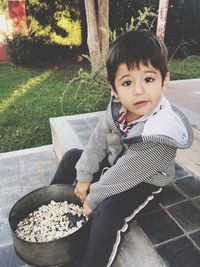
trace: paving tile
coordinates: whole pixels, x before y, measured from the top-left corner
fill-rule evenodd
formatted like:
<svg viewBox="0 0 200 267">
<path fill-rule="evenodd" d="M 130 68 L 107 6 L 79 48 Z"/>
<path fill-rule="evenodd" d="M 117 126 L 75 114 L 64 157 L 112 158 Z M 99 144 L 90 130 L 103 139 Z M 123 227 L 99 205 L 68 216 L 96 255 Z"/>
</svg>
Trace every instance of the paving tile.
<svg viewBox="0 0 200 267">
<path fill-rule="evenodd" d="M 137 216 L 137 218 L 138 218 L 146 214 L 148 214 L 161 209 L 161 207 L 159 205 L 158 200 L 154 198 L 154 199 L 149 202 L 148 205 L 145 206 L 140 212 Z"/>
<path fill-rule="evenodd" d="M 20 189 L 20 180 L 19 175 L 15 175 L 13 176 L 7 176 L 6 179 L 4 179 L 0 180 L 1 185 L 0 188 L 0 192 L 4 192 L 16 189 Z"/>
<path fill-rule="evenodd" d="M 94 130 L 98 123 L 100 119 L 100 117 L 90 117 L 88 118 L 87 119 L 88 123 L 89 121 L 89 126 L 90 126 L 92 130 Z"/>
<path fill-rule="evenodd" d="M 25 263 L 21 261 L 15 253 L 12 245 L 4 247 L 0 247 L 0 251 L 1 267 L 20 267 L 25 266 Z"/>
<path fill-rule="evenodd" d="M 23 196 L 41 187 L 45 186 L 45 184 L 36 184 L 32 185 L 26 185 L 22 186 L 22 194 Z"/>
<path fill-rule="evenodd" d="M 68 121 L 72 128 L 75 132 L 78 137 L 83 145 L 85 145 L 87 144 L 92 132 L 93 132 L 93 128 L 89 126 L 91 125 L 85 120 L 70 120 Z M 80 123 L 77 123 L 77 121 L 80 121 Z"/>
<path fill-rule="evenodd" d="M 175 175 L 176 179 L 178 179 L 182 177 L 184 177 L 190 175 L 183 167 L 176 163 L 175 166 Z"/>
<path fill-rule="evenodd" d="M 199 196 L 200 194 L 200 182 L 196 177 L 195 179 L 192 175 L 191 177 L 181 179 L 176 181 L 175 183 L 187 196 L 192 197 Z"/>
<path fill-rule="evenodd" d="M 37 153 L 37 157 L 39 161 L 45 161 L 52 160 L 56 160 L 56 155 L 54 149 L 53 151 L 53 147 L 48 149 Z"/>
<path fill-rule="evenodd" d="M 55 172 L 54 170 L 49 170 L 48 172 L 48 170 L 44 173 L 43 177 L 44 185 L 49 185 L 54 176 Z"/>
<path fill-rule="evenodd" d="M 193 201 L 188 201 L 181 203 L 168 208 L 168 211 L 176 220 L 184 229 L 186 231 L 192 231 L 198 229 L 200 226 L 200 212 L 198 208 L 191 202 Z"/>
<path fill-rule="evenodd" d="M 153 244 L 157 244 L 170 239 L 173 238 L 177 237 L 183 234 L 183 232 L 178 226 L 168 215 L 165 211 L 161 210 L 148 214 L 138 218 L 139 225 L 140 225 Z"/>
<path fill-rule="evenodd" d="M 89 132 L 90 134 L 89 133 L 89 137 L 96 126 L 99 120 L 99 117 L 91 117 L 90 119 L 90 117 L 86 119 L 76 120 L 69 120 L 68 122 L 77 135 L 81 133 Z"/>
<path fill-rule="evenodd" d="M 188 238 L 184 236 L 185 237 L 181 237 L 176 240 L 170 241 L 166 243 L 161 245 L 156 248 L 158 252 L 168 267 L 199 267 L 200 265 L 200 250 L 197 249 Z"/>
<path fill-rule="evenodd" d="M 85 119 L 75 119 L 73 120 L 69 120 L 67 121 L 71 126 L 75 128 L 76 127 L 83 126 L 87 126 L 88 125 L 88 121 Z"/>
<path fill-rule="evenodd" d="M 86 134 L 91 134 L 93 130 L 91 130 L 93 129 L 89 127 L 85 128 L 87 127 L 82 127 L 78 129 L 75 129 L 75 131 L 77 135 L 85 134 L 88 133 Z"/>
<path fill-rule="evenodd" d="M 161 193 L 160 195 L 159 193 L 158 200 L 161 205 L 162 203 L 162 206 L 167 206 L 183 200 L 187 198 L 182 194 L 176 190 L 177 189 L 172 186 L 165 186 L 167 187 L 163 187 L 163 189 Z"/>
<path fill-rule="evenodd" d="M 89 125 L 93 131 L 96 127 L 98 125 L 96 124 L 98 123 L 90 123 Z"/>
<path fill-rule="evenodd" d="M 43 175 L 43 181 L 45 185 L 49 184 L 53 177 L 54 177 L 56 170 L 58 166 L 58 161 L 56 160 L 49 160 L 47 161 L 41 162 L 41 167 Z"/>
<path fill-rule="evenodd" d="M 100 117 L 96 117 L 98 116 L 94 117 L 89 117 L 85 120 L 87 120 L 89 124 L 96 124 L 97 126 L 98 121 L 99 123 Z"/>
<path fill-rule="evenodd" d="M 26 175 L 30 175 L 36 173 L 37 173 L 42 170 L 41 169 L 40 161 L 36 155 L 29 155 L 31 156 L 21 158 L 20 161 L 20 174 L 24 176 Z"/>
<path fill-rule="evenodd" d="M 52 145 L 48 147 L 41 147 L 30 149 L 30 151 L 25 153 L 23 153 L 20 155 L 18 155 L 19 161 L 30 161 L 34 162 L 39 161 L 43 161 L 56 159 L 56 155 Z M 19 151 L 20 153 L 20 150 Z"/>
<path fill-rule="evenodd" d="M 10 160 L 5 159 L 1 159 L 0 162 L 0 181 L 5 180 L 3 179 L 7 179 L 7 177 L 9 177 L 19 175 L 19 159 L 16 157 L 12 158 L 8 159 Z"/>
<path fill-rule="evenodd" d="M 84 124 L 86 125 L 81 124 L 79 125 L 71 125 L 72 129 L 76 132 L 80 132 L 84 131 L 88 129 L 91 130 L 91 127 L 90 129 L 89 124 Z"/>
<path fill-rule="evenodd" d="M 56 160 L 48 160 L 40 162 L 41 165 L 41 169 L 44 175 L 46 172 L 53 171 L 55 172 L 58 166 L 58 161 Z"/>
<path fill-rule="evenodd" d="M 192 201 L 200 208 L 200 197 L 196 198 Z"/>
<path fill-rule="evenodd" d="M 38 172 L 42 172 L 42 170 L 46 170 L 44 169 L 51 166 L 56 166 L 57 159 L 54 152 L 53 153 L 52 149 L 47 149 L 49 150 L 39 151 L 35 153 L 30 153 L 29 155 L 25 155 L 21 156 L 19 160 L 20 170 L 20 175 L 23 176 L 37 174 Z"/>
<path fill-rule="evenodd" d="M 13 206 L 17 200 L 19 200 L 22 196 L 22 192 L 21 188 L 19 189 L 17 189 L 11 190 L 7 192 L 0 193 L 0 207 L 4 207 L 4 208 L 6 207 Z"/>
<path fill-rule="evenodd" d="M 200 231 L 198 231 L 189 235 L 199 248 L 200 248 Z"/>
<path fill-rule="evenodd" d="M 9 213 L 11 209 L 11 205 L 10 207 L 0 207 L 0 224 L 3 223 L 7 222 Z"/>
<path fill-rule="evenodd" d="M 43 174 L 41 171 L 36 173 L 30 174 L 26 174 L 20 177 L 20 181 L 22 185 L 30 185 L 39 184 L 43 184 Z"/>
<path fill-rule="evenodd" d="M 1 223 L 0 226 L 0 247 L 5 246 L 12 244 L 12 238 L 10 228 L 8 222 L 8 221 Z"/>
<path fill-rule="evenodd" d="M 87 145 L 88 142 L 92 132 L 91 132 L 87 131 L 89 132 L 77 133 L 77 135 L 79 138 L 81 142 L 84 146 Z"/>
</svg>

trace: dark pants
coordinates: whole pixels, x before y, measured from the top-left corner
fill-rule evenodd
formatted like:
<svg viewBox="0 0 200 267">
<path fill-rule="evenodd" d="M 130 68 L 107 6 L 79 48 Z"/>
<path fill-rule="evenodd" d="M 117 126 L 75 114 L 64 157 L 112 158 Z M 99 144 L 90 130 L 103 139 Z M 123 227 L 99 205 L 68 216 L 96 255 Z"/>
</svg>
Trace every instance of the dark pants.
<svg viewBox="0 0 200 267">
<path fill-rule="evenodd" d="M 106 267 L 111 266 L 115 258 L 121 238 L 121 233 L 125 232 L 128 227 L 128 222 L 134 218 L 136 214 L 146 206 L 150 200 L 154 198 L 154 195 L 158 194 L 161 190 L 159 187 L 145 183 L 141 183 L 133 188 L 121 193 L 105 199 L 92 213 L 90 230 L 88 242 L 82 258 L 81 267 Z M 60 162 L 54 178 L 50 184 L 70 184 L 74 183 L 76 176 L 76 171 L 75 166 L 82 153 L 82 150 L 74 149 L 66 152 Z M 104 167 L 109 165 L 105 158 L 100 167 L 100 171 L 96 174 L 94 176 L 95 181 L 99 179 L 101 172 Z"/>
</svg>

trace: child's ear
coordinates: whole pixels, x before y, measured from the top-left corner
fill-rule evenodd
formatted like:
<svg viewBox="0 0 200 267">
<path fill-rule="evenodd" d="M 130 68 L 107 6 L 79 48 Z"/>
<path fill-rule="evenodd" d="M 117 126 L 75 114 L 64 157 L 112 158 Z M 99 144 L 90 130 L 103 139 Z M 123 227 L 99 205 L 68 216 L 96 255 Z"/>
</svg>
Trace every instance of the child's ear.
<svg viewBox="0 0 200 267">
<path fill-rule="evenodd" d="M 165 91 L 169 84 L 170 78 L 170 74 L 168 71 L 163 82 L 163 91 Z"/>
<path fill-rule="evenodd" d="M 111 95 L 116 97 L 117 99 L 118 97 L 118 95 L 114 87 L 112 86 L 110 86 L 111 90 Z"/>
</svg>

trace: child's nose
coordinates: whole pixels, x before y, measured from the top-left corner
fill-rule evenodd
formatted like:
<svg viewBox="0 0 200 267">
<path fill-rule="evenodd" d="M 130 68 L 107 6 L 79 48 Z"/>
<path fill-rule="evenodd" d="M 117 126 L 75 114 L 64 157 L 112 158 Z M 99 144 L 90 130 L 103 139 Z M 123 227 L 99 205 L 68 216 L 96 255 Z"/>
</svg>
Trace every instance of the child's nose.
<svg viewBox="0 0 200 267">
<path fill-rule="evenodd" d="M 134 94 L 136 95 L 141 94 L 145 91 L 144 90 L 142 82 L 138 82 L 134 84 Z"/>
</svg>

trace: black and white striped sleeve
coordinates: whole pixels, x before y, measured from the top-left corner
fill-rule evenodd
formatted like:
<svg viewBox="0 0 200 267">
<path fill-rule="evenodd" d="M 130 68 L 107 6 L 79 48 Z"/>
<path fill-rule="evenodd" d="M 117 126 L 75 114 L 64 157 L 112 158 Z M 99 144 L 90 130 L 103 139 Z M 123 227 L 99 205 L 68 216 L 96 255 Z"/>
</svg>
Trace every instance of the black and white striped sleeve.
<svg viewBox="0 0 200 267">
<path fill-rule="evenodd" d="M 146 143 L 142 143 L 136 148 L 135 144 L 131 145 L 127 151 L 122 157 L 118 159 L 117 163 L 114 165 L 107 171 L 105 173 L 98 182 L 92 184 L 90 188 L 90 192 L 87 197 L 86 204 L 92 209 L 96 208 L 100 202 L 109 197 L 127 190 L 148 179 L 160 170 L 165 169 L 168 164 L 174 160 L 176 152 L 176 149 L 166 145 L 160 144 Z"/>
<path fill-rule="evenodd" d="M 107 118 L 108 109 L 105 114 L 101 119 L 97 126 L 94 130 L 90 138 L 88 143 L 85 148 L 79 160 L 76 165 L 77 174 L 76 178 L 78 181 L 85 182 L 91 182 L 93 178 L 93 174 L 99 171 L 100 164 L 102 161 L 106 156 L 107 152 L 107 136 L 110 131 L 109 128 Z"/>
</svg>

